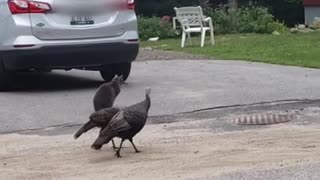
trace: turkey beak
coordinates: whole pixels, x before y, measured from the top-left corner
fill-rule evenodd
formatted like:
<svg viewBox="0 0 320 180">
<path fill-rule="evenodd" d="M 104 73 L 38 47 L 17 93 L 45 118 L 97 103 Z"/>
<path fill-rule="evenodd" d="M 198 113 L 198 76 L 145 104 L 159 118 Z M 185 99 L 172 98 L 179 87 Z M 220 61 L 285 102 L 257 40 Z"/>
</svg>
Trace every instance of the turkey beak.
<svg viewBox="0 0 320 180">
<path fill-rule="evenodd" d="M 92 144 L 91 148 L 95 150 L 97 150 L 101 149 L 104 144 L 106 143 L 107 139 L 103 137 L 98 137 L 98 139 L 96 139 L 96 141 Z"/>
<path fill-rule="evenodd" d="M 101 150 L 102 146 L 103 145 L 95 145 L 94 143 L 91 147 L 92 149 L 97 150 Z"/>
</svg>

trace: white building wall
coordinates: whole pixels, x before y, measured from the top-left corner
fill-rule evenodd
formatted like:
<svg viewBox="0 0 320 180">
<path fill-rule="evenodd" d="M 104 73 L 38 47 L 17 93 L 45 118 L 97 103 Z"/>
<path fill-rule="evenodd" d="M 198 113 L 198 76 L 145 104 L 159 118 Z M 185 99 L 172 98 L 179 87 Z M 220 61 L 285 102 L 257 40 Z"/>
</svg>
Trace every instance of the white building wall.
<svg viewBox="0 0 320 180">
<path fill-rule="evenodd" d="M 309 6 L 305 7 L 305 24 L 312 24 L 312 21 L 313 23 L 315 17 L 319 17 L 320 19 L 320 6 L 312 6 L 308 7 Z"/>
</svg>

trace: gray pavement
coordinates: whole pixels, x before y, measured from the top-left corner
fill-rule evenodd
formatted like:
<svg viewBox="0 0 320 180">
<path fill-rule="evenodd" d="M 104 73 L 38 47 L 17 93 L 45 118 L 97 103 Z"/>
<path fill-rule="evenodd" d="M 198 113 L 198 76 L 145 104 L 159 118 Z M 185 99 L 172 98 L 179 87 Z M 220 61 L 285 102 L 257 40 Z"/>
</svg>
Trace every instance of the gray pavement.
<svg viewBox="0 0 320 180">
<path fill-rule="evenodd" d="M 239 104 L 245 104 L 271 101 L 297 99 L 320 99 L 320 70 L 303 68 L 234 61 L 218 61 L 158 61 L 138 62 L 134 63 L 131 77 L 123 88 L 123 91 L 115 104 L 123 106 L 132 104 L 143 99 L 145 87 L 152 87 L 152 104 L 151 115 L 165 115 L 219 106 Z M 24 87 L 21 91 L 6 93 L 0 93 L 0 107 L 1 120 L 0 133 L 26 129 L 32 129 L 64 124 L 80 124 L 86 121 L 92 110 L 92 98 L 96 89 L 102 82 L 98 72 L 72 70 L 68 72 L 60 71 L 49 73 L 29 73 L 22 77 L 20 84 Z"/>
</svg>

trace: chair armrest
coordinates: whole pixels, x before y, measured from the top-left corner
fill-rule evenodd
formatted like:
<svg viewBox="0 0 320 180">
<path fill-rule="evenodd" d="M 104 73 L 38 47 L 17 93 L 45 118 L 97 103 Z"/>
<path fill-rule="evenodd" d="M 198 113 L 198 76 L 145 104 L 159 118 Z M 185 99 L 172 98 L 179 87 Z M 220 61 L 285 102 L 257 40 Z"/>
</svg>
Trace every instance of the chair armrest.
<svg viewBox="0 0 320 180">
<path fill-rule="evenodd" d="M 173 29 L 177 29 L 177 27 L 176 23 L 178 19 L 177 17 L 173 17 L 172 19 L 173 23 Z"/>
<path fill-rule="evenodd" d="M 210 17 L 204 17 L 203 21 L 206 22 L 212 22 L 212 18 Z"/>
<path fill-rule="evenodd" d="M 207 17 L 203 19 L 203 23 L 204 22 L 208 24 L 210 28 L 213 28 L 213 24 L 212 19 L 211 17 Z"/>
</svg>

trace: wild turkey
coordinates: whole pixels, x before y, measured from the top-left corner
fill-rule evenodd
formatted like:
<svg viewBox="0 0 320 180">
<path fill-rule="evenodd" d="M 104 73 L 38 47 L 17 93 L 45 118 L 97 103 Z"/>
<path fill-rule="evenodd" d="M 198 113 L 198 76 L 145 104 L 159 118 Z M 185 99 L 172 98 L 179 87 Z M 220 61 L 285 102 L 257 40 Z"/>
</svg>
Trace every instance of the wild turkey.
<svg viewBox="0 0 320 180">
<path fill-rule="evenodd" d="M 117 74 L 113 79 L 112 81 L 102 84 L 98 89 L 93 99 L 94 110 L 97 111 L 101 110 L 102 109 L 112 107 L 116 98 L 120 92 L 121 90 L 121 85 L 123 82 L 123 78 L 121 74 L 121 76 L 117 76 Z"/>
<path fill-rule="evenodd" d="M 120 92 L 123 81 L 122 75 L 118 76 L 116 75 L 113 79 L 113 80 L 107 83 L 102 84 L 98 89 L 94 97 L 93 102 L 94 108 L 96 112 L 90 115 L 89 119 L 91 119 L 85 124 L 75 133 L 74 138 L 77 139 L 84 133 L 85 133 L 91 129 L 96 127 L 100 127 L 102 129 L 101 130 L 106 127 L 114 115 L 118 113 L 120 109 L 118 108 L 112 108 L 114 101 Z M 114 150 L 116 148 L 113 139 L 112 142 Z"/>
<path fill-rule="evenodd" d="M 150 96 L 151 88 L 147 88 L 145 96 L 145 100 L 141 102 L 131 106 L 125 108 L 119 111 L 112 119 L 109 123 L 108 126 L 101 131 L 99 136 L 93 144 L 92 148 L 96 150 L 101 149 L 104 144 L 106 144 L 115 137 L 118 137 L 122 139 L 119 148 L 114 156 L 121 157 L 120 152 L 122 145 L 125 140 L 129 140 L 134 148 L 136 153 L 140 152 L 136 147 L 133 142 L 133 138 L 137 133 L 141 131 L 145 124 L 148 117 L 148 112 L 150 108 L 151 104 Z"/>
<path fill-rule="evenodd" d="M 91 129 L 96 127 L 100 127 L 101 128 L 100 132 L 101 131 L 108 125 L 110 121 L 120 110 L 120 108 L 112 107 L 113 108 L 108 108 L 97 111 L 95 113 L 91 114 L 89 118 L 90 120 L 85 124 L 75 133 L 74 138 L 77 139 L 84 133 L 85 133 Z M 115 145 L 113 140 L 112 139 L 112 144 L 114 149 L 116 149 Z"/>
</svg>

